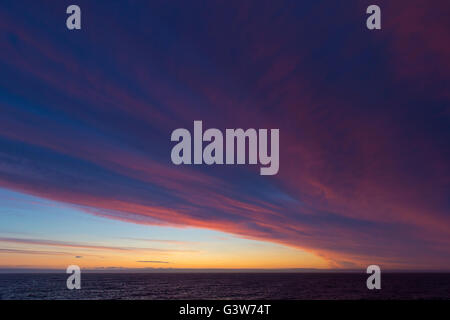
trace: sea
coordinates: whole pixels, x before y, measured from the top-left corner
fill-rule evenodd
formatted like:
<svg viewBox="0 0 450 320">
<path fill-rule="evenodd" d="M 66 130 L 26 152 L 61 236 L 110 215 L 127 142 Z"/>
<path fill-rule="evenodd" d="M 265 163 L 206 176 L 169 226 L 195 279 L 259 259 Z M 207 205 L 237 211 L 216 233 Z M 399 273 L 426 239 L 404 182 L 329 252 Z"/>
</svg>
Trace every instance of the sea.
<svg viewBox="0 0 450 320">
<path fill-rule="evenodd" d="M 381 275 L 381 290 L 369 290 L 366 285 L 368 275 L 363 273 L 85 273 L 81 275 L 81 289 L 68 290 L 66 285 L 67 275 L 63 273 L 46 274 L 30 273 L 22 274 L 0 274 L 0 299 L 13 300 L 32 299 L 36 300 L 73 299 L 108 299 L 187 300 L 207 299 L 234 300 L 349 300 L 370 300 L 375 299 L 386 300 L 437 299 L 450 300 L 450 273 L 385 273 Z"/>
</svg>

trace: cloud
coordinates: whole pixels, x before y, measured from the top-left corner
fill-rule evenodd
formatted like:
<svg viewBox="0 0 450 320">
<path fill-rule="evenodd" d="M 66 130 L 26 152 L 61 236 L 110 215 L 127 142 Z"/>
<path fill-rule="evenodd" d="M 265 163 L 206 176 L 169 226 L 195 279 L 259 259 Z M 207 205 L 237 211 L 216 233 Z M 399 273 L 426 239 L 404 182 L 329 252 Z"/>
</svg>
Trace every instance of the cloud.
<svg viewBox="0 0 450 320">
<path fill-rule="evenodd" d="M 80 44 L 85 48 L 97 48 L 81 55 L 77 43 L 67 43 L 57 29 L 43 32 L 41 21 L 58 21 L 46 5 L 30 4 L 37 16 L 22 24 L 23 8 L 17 3 L 0 10 L 1 42 L 2 77 L 0 81 L 0 186 L 72 205 L 89 213 L 133 223 L 214 229 L 247 238 L 271 241 L 312 251 L 329 259 L 330 264 L 363 264 L 382 261 L 391 266 L 447 268 L 449 264 L 450 224 L 448 197 L 450 173 L 448 95 L 444 83 L 450 72 L 445 58 L 448 48 L 444 30 L 448 30 L 447 3 L 424 4 L 414 1 L 412 5 L 382 4 L 390 13 L 383 21 L 383 33 L 371 34 L 361 24 L 362 4 L 352 5 L 345 9 L 334 3 L 293 2 L 288 5 L 275 3 L 265 6 L 255 3 L 229 10 L 225 5 L 215 4 L 206 9 L 190 4 L 180 11 L 190 15 L 188 20 L 169 15 L 163 22 L 159 17 L 161 8 L 149 6 L 146 19 L 150 25 L 141 33 L 128 24 L 112 35 L 106 21 L 131 13 L 125 4 L 117 12 L 109 9 L 95 19 L 95 26 L 86 30 Z M 249 166 L 173 166 L 170 161 L 170 132 L 177 127 L 190 128 L 195 119 L 201 119 L 207 128 L 280 128 L 280 173 L 273 177 L 259 177 L 256 168 Z M 2 238 L 1 242 L 106 250 L 159 250 L 155 248 L 114 247 L 82 243 L 20 238 Z M 96 4 L 88 2 L 86 8 L 99 9 Z"/>
<path fill-rule="evenodd" d="M 196 244 L 199 242 L 195 241 L 181 240 L 161 239 L 155 239 L 139 238 L 128 237 L 124 238 L 120 238 L 123 239 L 136 241 L 151 242 L 159 243 L 170 244 L 179 245 L 192 244 Z"/>
<path fill-rule="evenodd" d="M 82 249 L 104 250 L 119 251 L 138 251 L 159 252 L 163 253 L 180 252 L 196 252 L 192 250 L 172 249 L 164 249 L 144 247 L 129 247 L 111 246 L 107 246 L 85 243 L 63 241 L 44 239 L 19 238 L 5 237 L 0 237 L 0 242 L 20 244 L 25 244 L 42 246 L 63 247 Z"/>
<path fill-rule="evenodd" d="M 0 253 L 17 254 L 27 254 L 46 255 L 72 255 L 72 254 L 67 252 L 53 251 L 32 250 L 12 249 L 10 249 L 0 248 Z"/>
</svg>

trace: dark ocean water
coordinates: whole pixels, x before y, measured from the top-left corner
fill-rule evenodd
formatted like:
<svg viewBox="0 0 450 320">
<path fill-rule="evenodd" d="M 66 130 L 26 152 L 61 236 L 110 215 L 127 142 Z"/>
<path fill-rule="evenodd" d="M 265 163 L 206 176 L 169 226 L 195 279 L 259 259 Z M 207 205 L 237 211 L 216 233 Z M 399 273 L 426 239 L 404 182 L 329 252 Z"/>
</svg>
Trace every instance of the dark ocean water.
<svg viewBox="0 0 450 320">
<path fill-rule="evenodd" d="M 284 273 L 280 274 L 268 273 L 229 273 L 177 274 L 171 273 L 99 274 L 86 273 L 81 275 L 81 290 L 67 290 L 66 285 L 67 274 L 0 274 L 0 299 L 333 299 L 450 299 L 450 273 L 443 274 L 431 273 L 386 273 L 381 276 L 381 290 L 368 290 L 366 286 L 366 280 L 369 275 L 352 273 Z"/>
</svg>

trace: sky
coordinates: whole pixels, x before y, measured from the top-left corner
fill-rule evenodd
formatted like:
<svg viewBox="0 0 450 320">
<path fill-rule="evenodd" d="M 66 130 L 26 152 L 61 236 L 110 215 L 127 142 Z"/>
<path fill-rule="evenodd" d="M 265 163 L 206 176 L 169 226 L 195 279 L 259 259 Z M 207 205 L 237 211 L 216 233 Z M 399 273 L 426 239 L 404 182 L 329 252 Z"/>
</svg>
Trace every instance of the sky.
<svg viewBox="0 0 450 320">
<path fill-rule="evenodd" d="M 382 12 L 382 30 L 370 31 L 366 27 L 368 1 L 289 1 L 3 1 L 0 8 L 0 268 L 63 268 L 72 263 L 88 268 L 286 268 L 361 269 L 373 263 L 389 269 L 448 270 L 450 265 L 450 43 L 449 1 L 376 1 Z M 193 121 L 202 120 L 204 128 L 278 128 L 280 132 L 280 165 L 278 175 L 261 176 L 257 165 L 174 165 L 171 161 L 171 132 L 179 127 L 193 131 Z M 82 30 L 70 31 L 66 28 L 66 6 L 76 3 L 82 11 Z"/>
</svg>

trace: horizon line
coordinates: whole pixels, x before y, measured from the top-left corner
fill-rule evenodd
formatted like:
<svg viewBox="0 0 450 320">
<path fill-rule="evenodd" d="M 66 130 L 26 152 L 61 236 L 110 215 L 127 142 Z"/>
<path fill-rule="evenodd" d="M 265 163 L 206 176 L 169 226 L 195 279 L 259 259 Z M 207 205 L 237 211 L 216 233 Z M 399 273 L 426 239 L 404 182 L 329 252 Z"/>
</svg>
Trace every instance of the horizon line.
<svg viewBox="0 0 450 320">
<path fill-rule="evenodd" d="M 339 269 L 341 268 L 331 269 L 305 268 L 136 268 L 114 267 L 101 267 L 97 268 L 91 268 L 81 269 L 83 273 L 167 273 L 362 273 L 367 274 L 366 269 Z M 37 274 L 42 273 L 62 273 L 66 274 L 66 269 L 56 268 L 48 268 L 10 267 L 0 267 L 0 274 L 14 274 L 33 273 Z M 430 269 L 382 269 L 382 273 L 450 273 L 450 270 Z"/>
</svg>

